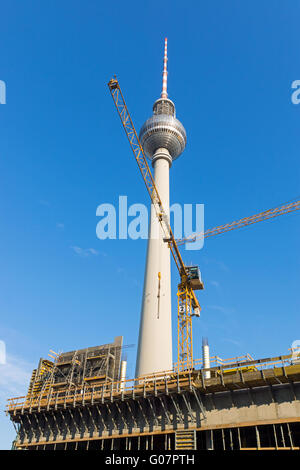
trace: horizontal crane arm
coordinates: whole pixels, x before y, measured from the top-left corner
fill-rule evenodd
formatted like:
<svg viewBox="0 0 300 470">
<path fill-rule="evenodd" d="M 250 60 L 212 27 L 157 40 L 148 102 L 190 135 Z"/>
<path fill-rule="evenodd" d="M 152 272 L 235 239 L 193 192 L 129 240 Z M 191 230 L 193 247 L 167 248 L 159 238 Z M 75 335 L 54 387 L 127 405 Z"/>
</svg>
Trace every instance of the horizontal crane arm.
<svg viewBox="0 0 300 470">
<path fill-rule="evenodd" d="M 182 245 L 188 242 L 193 242 L 198 239 L 206 238 L 249 225 L 282 215 L 288 213 L 296 211 L 300 209 L 300 200 L 290 203 L 281 205 L 275 208 L 267 210 L 252 216 L 246 217 L 234 222 L 209 229 L 204 232 L 192 235 L 188 237 L 181 239 L 176 240 L 178 246 Z"/>
</svg>

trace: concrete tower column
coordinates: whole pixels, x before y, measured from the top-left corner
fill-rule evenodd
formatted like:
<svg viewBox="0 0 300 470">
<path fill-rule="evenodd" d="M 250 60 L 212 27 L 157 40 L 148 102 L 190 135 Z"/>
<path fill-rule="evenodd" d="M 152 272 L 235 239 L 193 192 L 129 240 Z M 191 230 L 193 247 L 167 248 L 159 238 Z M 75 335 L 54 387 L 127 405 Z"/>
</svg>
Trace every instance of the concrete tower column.
<svg viewBox="0 0 300 470">
<path fill-rule="evenodd" d="M 151 216 L 144 284 L 140 324 L 138 349 L 136 367 L 136 377 L 172 369 L 172 337 L 171 302 L 170 250 L 167 243 L 163 241 L 164 235 L 154 207 L 151 207 Z M 175 104 L 168 98 L 167 89 L 167 38 L 165 41 L 162 96 L 154 103 L 152 116 L 145 122 L 140 131 L 139 138 L 146 156 L 151 160 L 154 171 L 154 180 L 165 214 L 169 216 L 169 170 L 173 161 L 180 156 L 186 146 L 186 133 L 184 127 L 176 117 Z"/>
<path fill-rule="evenodd" d="M 151 210 L 151 215 L 146 265 L 145 271 L 144 288 L 141 313 L 140 328 L 136 372 L 137 377 L 143 375 L 166 370 L 172 369 L 172 332 L 171 309 L 170 262 L 170 250 L 167 244 L 163 240 L 163 233 L 154 208 L 152 205 Z M 169 216 L 169 170 L 172 160 L 167 149 L 158 149 L 155 153 L 152 160 L 152 164 L 154 168 L 154 180 L 164 208 L 167 215 Z"/>
</svg>

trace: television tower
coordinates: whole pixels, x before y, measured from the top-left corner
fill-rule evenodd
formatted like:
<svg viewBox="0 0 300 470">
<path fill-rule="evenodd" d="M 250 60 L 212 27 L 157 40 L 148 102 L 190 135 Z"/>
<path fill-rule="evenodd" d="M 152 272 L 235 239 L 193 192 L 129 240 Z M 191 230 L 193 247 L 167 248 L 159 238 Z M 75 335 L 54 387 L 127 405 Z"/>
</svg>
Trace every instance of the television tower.
<svg viewBox="0 0 300 470">
<path fill-rule="evenodd" d="M 170 250 L 167 243 L 163 239 L 163 232 L 153 206 L 152 205 L 148 244 L 140 324 L 136 371 L 136 377 L 172 369 L 172 335 L 171 302 Z M 167 38 L 165 41 L 162 93 L 160 98 L 153 104 L 153 115 L 145 122 L 140 131 L 139 139 L 146 155 L 151 160 L 154 171 L 154 180 L 166 214 L 169 218 L 169 170 L 173 161 L 180 156 L 186 145 L 186 133 L 184 127 L 175 117 L 175 104 L 168 98 L 167 89 Z"/>
</svg>

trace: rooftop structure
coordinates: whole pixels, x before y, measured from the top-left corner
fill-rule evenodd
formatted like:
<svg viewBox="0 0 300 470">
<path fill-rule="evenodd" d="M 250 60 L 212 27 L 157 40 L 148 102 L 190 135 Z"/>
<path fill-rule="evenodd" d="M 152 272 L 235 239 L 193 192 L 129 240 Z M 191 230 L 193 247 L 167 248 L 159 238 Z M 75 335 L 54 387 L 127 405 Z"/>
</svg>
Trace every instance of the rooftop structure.
<svg viewBox="0 0 300 470">
<path fill-rule="evenodd" d="M 195 369 L 183 371 L 172 370 L 130 380 L 105 381 L 94 383 L 83 381 L 78 385 L 62 389 L 50 386 L 48 390 L 9 400 L 7 412 L 18 430 L 14 448 L 33 450 L 43 449 L 170 450 L 205 449 L 300 449 L 300 363 L 293 353 L 272 358 L 254 359 L 250 355 L 224 360 L 218 357 L 209 357 L 210 368 L 203 369 L 203 361 L 195 361 Z M 202 359 L 207 363 L 207 358 Z"/>
<path fill-rule="evenodd" d="M 52 351 L 49 355 L 53 360 L 40 358 L 38 368 L 33 370 L 26 399 L 29 402 L 39 395 L 47 393 L 50 389 L 60 391 L 65 390 L 69 391 L 74 387 L 82 387 L 86 384 L 93 386 L 108 383 L 119 380 L 122 346 L 123 336 L 115 337 L 114 343 L 93 347 L 57 354 Z"/>
</svg>

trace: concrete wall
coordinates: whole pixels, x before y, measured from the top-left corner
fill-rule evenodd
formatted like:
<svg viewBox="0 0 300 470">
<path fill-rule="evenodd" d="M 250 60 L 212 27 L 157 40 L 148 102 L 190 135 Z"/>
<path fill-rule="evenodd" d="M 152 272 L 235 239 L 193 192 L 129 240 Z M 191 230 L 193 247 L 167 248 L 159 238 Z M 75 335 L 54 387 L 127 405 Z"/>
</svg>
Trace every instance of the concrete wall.
<svg viewBox="0 0 300 470">
<path fill-rule="evenodd" d="M 247 389 L 231 392 L 228 391 L 205 395 L 202 399 L 206 412 L 206 419 L 202 420 L 201 425 L 210 428 L 234 425 L 245 423 L 266 422 L 282 420 L 297 419 L 300 421 L 300 383 L 292 385 L 287 384 L 269 387 L 263 387 L 252 389 Z"/>
</svg>

